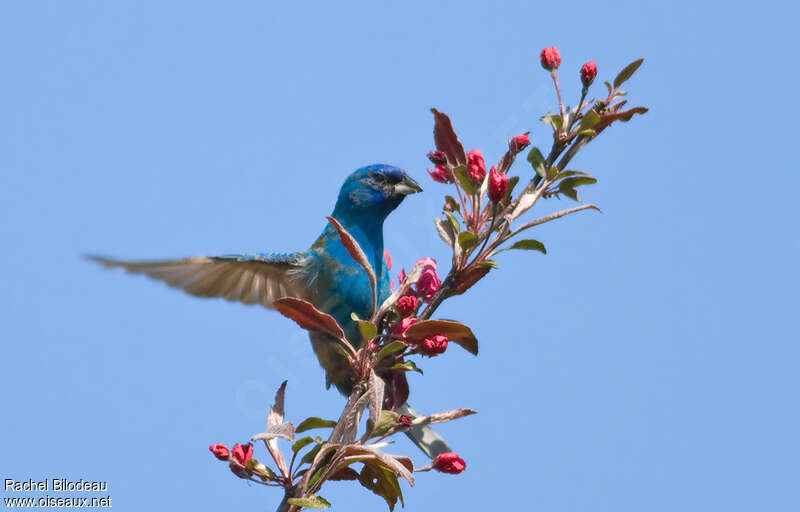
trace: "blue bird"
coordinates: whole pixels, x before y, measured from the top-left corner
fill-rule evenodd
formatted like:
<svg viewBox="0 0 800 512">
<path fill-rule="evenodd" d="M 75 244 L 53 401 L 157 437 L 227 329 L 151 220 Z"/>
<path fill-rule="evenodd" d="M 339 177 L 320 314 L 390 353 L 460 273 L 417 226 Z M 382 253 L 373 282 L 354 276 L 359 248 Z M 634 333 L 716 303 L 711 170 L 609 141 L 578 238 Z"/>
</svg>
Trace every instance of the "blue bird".
<svg viewBox="0 0 800 512">
<path fill-rule="evenodd" d="M 88 257 L 108 267 L 120 267 L 130 272 L 145 274 L 197 297 L 214 297 L 272 308 L 274 300 L 281 297 L 295 297 L 309 301 L 318 309 L 333 316 L 343 328 L 347 338 L 359 346 L 362 342 L 357 325 L 350 316 L 354 312 L 363 319 L 372 315 L 372 294 L 370 282 L 363 270 L 347 251 L 334 227 L 329 223 L 308 250 L 292 253 L 262 253 L 247 255 L 206 256 L 167 260 L 139 261 L 124 261 L 95 256 Z M 407 195 L 423 191 L 422 187 L 399 168 L 387 165 L 377 164 L 358 169 L 347 178 L 340 190 L 332 215 L 354 237 L 366 254 L 376 274 L 378 285 L 377 303 L 381 304 L 390 294 L 388 270 L 384 257 L 383 223 L 389 214 L 398 207 Z M 312 331 L 309 336 L 314 350 L 326 374 L 326 386 L 334 385 L 342 394 L 349 395 L 353 387 L 349 365 L 322 333 Z M 409 430 L 409 436 L 429 457 L 451 449 L 430 427 Z M 406 406 L 400 413 L 414 412 Z"/>
</svg>

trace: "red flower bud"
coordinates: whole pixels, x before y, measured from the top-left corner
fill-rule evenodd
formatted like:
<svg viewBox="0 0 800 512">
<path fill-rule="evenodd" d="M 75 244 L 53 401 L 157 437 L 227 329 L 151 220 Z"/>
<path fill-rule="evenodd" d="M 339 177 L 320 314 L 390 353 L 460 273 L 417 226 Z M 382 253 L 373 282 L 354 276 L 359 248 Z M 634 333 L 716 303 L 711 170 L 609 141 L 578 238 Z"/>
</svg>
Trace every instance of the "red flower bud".
<svg viewBox="0 0 800 512">
<path fill-rule="evenodd" d="M 409 416 L 405 415 L 400 415 L 397 421 L 399 425 L 407 426 L 411 426 L 414 419 Z"/>
<path fill-rule="evenodd" d="M 517 154 L 530 144 L 530 140 L 528 134 L 526 133 L 512 138 L 509 144 L 509 151 L 514 154 Z"/>
<path fill-rule="evenodd" d="M 466 467 L 465 461 L 459 457 L 457 453 L 451 452 L 444 452 L 437 455 L 433 462 L 433 467 L 438 471 L 451 474 L 458 474 L 464 471 Z"/>
<path fill-rule="evenodd" d="M 391 270 L 392 266 L 392 259 L 388 250 L 384 249 L 384 255 L 387 266 L 387 270 Z"/>
<path fill-rule="evenodd" d="M 398 280 L 400 284 L 404 283 L 404 282 L 406 279 L 407 275 L 405 269 L 401 269 L 399 273 L 398 274 Z"/>
<path fill-rule="evenodd" d="M 402 334 L 412 325 L 417 321 L 417 318 L 409 317 L 403 319 L 399 325 L 394 329 L 394 334 Z"/>
<path fill-rule="evenodd" d="M 220 460 L 227 460 L 230 456 L 230 451 L 225 445 L 221 444 L 214 444 L 209 447 L 210 451 Z"/>
<path fill-rule="evenodd" d="M 397 306 L 398 311 L 402 317 L 406 317 L 414 313 L 418 306 L 418 301 L 416 297 L 412 295 L 407 295 L 398 299 Z"/>
<path fill-rule="evenodd" d="M 582 66 L 580 70 L 580 76 L 584 87 L 588 87 L 594 80 L 598 72 L 596 63 L 593 61 L 589 61 Z"/>
<path fill-rule="evenodd" d="M 430 161 L 434 164 L 446 164 L 447 160 L 445 155 L 442 151 L 433 151 L 429 152 L 427 156 Z"/>
<path fill-rule="evenodd" d="M 436 271 L 435 267 L 426 267 L 423 271 L 416 285 L 416 290 L 419 295 L 429 301 L 441 286 L 441 281 Z"/>
<path fill-rule="evenodd" d="M 551 48 L 544 48 L 541 53 L 540 58 L 542 67 L 546 69 L 551 71 L 558 68 L 561 63 L 561 56 L 555 45 Z"/>
<path fill-rule="evenodd" d="M 424 354 L 432 357 L 433 356 L 444 353 L 447 350 L 448 340 L 447 336 L 441 335 L 436 335 L 425 338 L 420 345 L 420 347 Z"/>
<path fill-rule="evenodd" d="M 236 462 L 245 467 L 247 466 L 247 462 L 253 457 L 253 445 L 249 443 L 245 445 L 235 444 L 233 448 L 233 456 Z"/>
<path fill-rule="evenodd" d="M 428 171 L 429 174 L 434 181 L 442 183 L 449 183 L 453 181 L 453 178 L 451 173 L 445 164 L 437 164 L 433 172 L 429 170 Z"/>
<path fill-rule="evenodd" d="M 489 176 L 488 191 L 490 199 L 494 202 L 498 202 L 504 198 L 508 188 L 508 178 L 507 174 L 498 172 L 495 166 L 492 166 Z"/>
<path fill-rule="evenodd" d="M 482 183 L 486 175 L 486 167 L 484 158 L 480 149 L 473 149 L 467 153 L 467 172 L 471 179 L 476 183 Z"/>
</svg>

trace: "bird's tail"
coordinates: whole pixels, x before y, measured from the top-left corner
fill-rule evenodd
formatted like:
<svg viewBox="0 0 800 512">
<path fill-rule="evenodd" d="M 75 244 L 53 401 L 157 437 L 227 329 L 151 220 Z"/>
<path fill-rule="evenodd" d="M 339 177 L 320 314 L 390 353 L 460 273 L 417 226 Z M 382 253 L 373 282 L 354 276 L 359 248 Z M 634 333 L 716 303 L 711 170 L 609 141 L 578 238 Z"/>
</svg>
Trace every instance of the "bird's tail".
<svg viewBox="0 0 800 512">
<path fill-rule="evenodd" d="M 434 459 L 438 454 L 453 451 L 446 441 L 428 425 L 424 426 L 409 428 L 405 433 L 411 439 L 413 443 L 423 451 L 429 458 Z M 397 413 L 414 417 L 419 416 L 407 403 L 397 408 Z"/>
</svg>

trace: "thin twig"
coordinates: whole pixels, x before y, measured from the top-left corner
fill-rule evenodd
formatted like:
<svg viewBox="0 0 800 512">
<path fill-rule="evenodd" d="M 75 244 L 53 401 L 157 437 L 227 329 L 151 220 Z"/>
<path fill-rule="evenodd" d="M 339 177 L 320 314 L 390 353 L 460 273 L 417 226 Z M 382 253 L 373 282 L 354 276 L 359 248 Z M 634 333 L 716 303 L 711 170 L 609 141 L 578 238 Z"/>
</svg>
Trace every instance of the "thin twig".
<svg viewBox="0 0 800 512">
<path fill-rule="evenodd" d="M 548 222 L 576 212 L 588 209 L 593 209 L 599 211 L 601 211 L 595 204 L 588 204 L 557 212 L 534 220 L 525 224 L 511 233 L 507 238 L 511 238 L 521 232 L 534 226 Z"/>
</svg>

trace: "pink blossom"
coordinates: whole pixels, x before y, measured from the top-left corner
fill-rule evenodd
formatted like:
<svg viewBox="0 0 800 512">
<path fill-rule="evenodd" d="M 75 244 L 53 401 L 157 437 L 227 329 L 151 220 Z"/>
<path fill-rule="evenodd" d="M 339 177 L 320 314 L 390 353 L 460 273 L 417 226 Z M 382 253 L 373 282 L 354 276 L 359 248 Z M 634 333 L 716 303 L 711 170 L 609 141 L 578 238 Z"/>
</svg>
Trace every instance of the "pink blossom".
<svg viewBox="0 0 800 512">
<path fill-rule="evenodd" d="M 580 70 L 580 76 L 584 87 L 588 87 L 594 80 L 598 72 L 596 63 L 593 61 L 589 61 L 582 66 Z"/>
<path fill-rule="evenodd" d="M 447 336 L 441 335 L 433 335 L 435 336 L 426 337 L 420 345 L 420 347 L 425 355 L 434 356 L 445 352 L 448 345 L 448 340 Z"/>
<path fill-rule="evenodd" d="M 480 149 L 473 149 L 467 153 L 467 172 L 471 179 L 476 183 L 482 183 L 486 175 L 486 167 L 484 158 Z"/>
<path fill-rule="evenodd" d="M 441 183 L 449 183 L 453 181 L 453 177 L 452 174 L 447 167 L 446 164 L 437 164 L 433 172 L 429 170 L 428 171 L 429 174 L 434 181 Z"/>
<path fill-rule="evenodd" d="M 417 321 L 417 318 L 411 317 L 405 317 L 401 322 L 394 330 L 394 334 L 402 334 L 412 325 Z"/>
<path fill-rule="evenodd" d="M 466 467 L 466 463 L 457 453 L 451 452 L 444 452 L 437 455 L 432 464 L 435 469 L 441 472 L 452 474 L 458 474 L 464 471 Z"/>
<path fill-rule="evenodd" d="M 507 174 L 498 172 L 495 166 L 492 166 L 489 176 L 488 193 L 491 200 L 496 203 L 504 198 L 508 188 L 508 178 Z"/>
<path fill-rule="evenodd" d="M 560 66 L 561 62 L 561 56 L 558 50 L 555 45 L 550 48 L 544 48 L 541 53 L 540 58 L 542 67 L 546 69 L 551 71 L 556 69 Z"/>
</svg>

